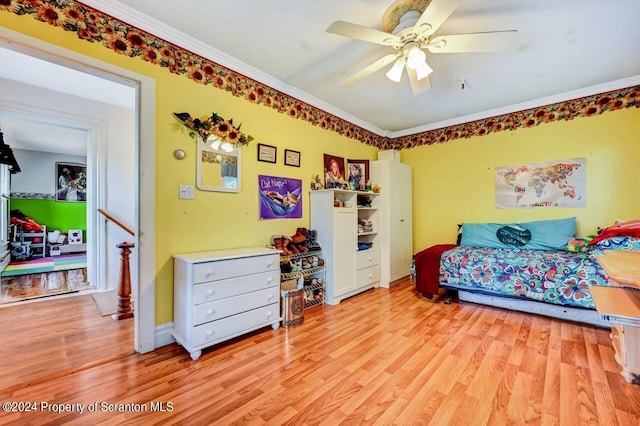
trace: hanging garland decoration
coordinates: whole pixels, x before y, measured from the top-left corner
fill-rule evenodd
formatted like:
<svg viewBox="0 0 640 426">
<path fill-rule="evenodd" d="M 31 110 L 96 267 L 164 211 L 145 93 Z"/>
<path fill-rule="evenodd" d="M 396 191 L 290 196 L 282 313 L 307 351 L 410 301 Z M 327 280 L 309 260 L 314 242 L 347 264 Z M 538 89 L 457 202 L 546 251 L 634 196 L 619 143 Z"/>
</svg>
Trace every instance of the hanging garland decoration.
<svg viewBox="0 0 640 426">
<path fill-rule="evenodd" d="M 226 120 L 214 112 L 208 117 L 194 118 L 188 113 L 185 112 L 181 113 L 173 113 L 173 115 L 183 123 L 187 127 L 191 130 L 190 135 L 195 138 L 198 134 L 202 139 L 205 144 L 209 138 L 213 136 L 222 141 L 235 145 L 246 145 L 254 139 L 252 136 L 242 133 L 240 129 L 242 125 L 235 126 L 232 119 Z"/>
</svg>

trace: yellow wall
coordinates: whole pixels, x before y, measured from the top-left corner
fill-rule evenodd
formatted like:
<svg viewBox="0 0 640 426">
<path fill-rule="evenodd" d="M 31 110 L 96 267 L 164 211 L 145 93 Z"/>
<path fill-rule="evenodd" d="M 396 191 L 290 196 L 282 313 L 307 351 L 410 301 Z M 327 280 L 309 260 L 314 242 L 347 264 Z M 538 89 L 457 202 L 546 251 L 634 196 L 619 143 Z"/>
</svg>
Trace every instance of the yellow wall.
<svg viewBox="0 0 640 426">
<path fill-rule="evenodd" d="M 173 273 L 172 254 L 177 253 L 247 246 L 266 246 L 273 234 L 293 235 L 298 227 L 309 227 L 309 191 L 311 174 L 323 174 L 323 153 L 348 158 L 375 160 L 377 149 L 279 113 L 269 108 L 248 102 L 222 90 L 192 82 L 185 76 L 173 75 L 166 69 L 143 61 L 139 58 L 129 58 L 112 52 L 101 45 L 80 40 L 76 35 L 37 21 L 31 17 L 2 12 L 2 26 L 150 77 L 156 80 L 156 248 L 156 325 L 172 321 L 173 313 Z M 196 191 L 194 200 L 178 200 L 179 184 L 195 185 L 196 167 L 196 146 L 187 129 L 173 116 L 172 112 L 188 112 L 195 116 L 205 116 L 215 112 L 225 118 L 234 120 L 234 124 L 242 123 L 242 131 L 256 138 L 247 146 L 242 148 L 242 190 L 239 194 Z M 303 179 L 303 219 L 259 220 L 258 174 Z M 277 164 L 257 162 L 257 142 L 277 146 Z M 284 166 L 283 161 L 285 148 L 301 151 L 301 167 Z M 181 161 L 174 158 L 173 151 L 180 148 L 186 150 L 186 159 Z"/>
<path fill-rule="evenodd" d="M 571 217 L 577 217 L 579 236 L 591 234 L 599 227 L 611 226 L 617 218 L 627 220 L 640 218 L 640 142 L 640 109 L 631 108 L 588 118 L 580 118 L 569 121 L 556 122 L 510 132 L 502 132 L 402 151 L 402 161 L 413 167 L 413 179 L 414 249 L 425 248 L 434 244 L 455 242 L 458 222 L 516 222 Z M 587 208 L 495 209 L 495 167 L 586 157 L 586 174 Z"/>
</svg>

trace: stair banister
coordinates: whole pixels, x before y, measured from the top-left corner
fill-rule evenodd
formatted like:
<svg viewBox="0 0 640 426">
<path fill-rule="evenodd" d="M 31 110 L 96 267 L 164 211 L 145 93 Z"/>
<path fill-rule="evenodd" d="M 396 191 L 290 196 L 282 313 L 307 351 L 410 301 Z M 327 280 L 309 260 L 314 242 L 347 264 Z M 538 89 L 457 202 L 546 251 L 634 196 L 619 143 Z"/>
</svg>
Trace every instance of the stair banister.
<svg viewBox="0 0 640 426">
<path fill-rule="evenodd" d="M 131 306 L 131 289 L 130 270 L 129 257 L 134 244 L 130 242 L 122 242 L 116 246 L 120 251 L 121 260 L 120 265 L 120 270 L 117 293 L 118 299 L 118 303 L 116 317 L 119 320 L 130 318 L 134 316 Z M 100 207 L 97 211 L 109 220 L 131 235 L 135 237 L 135 232 L 111 214 Z"/>
</svg>

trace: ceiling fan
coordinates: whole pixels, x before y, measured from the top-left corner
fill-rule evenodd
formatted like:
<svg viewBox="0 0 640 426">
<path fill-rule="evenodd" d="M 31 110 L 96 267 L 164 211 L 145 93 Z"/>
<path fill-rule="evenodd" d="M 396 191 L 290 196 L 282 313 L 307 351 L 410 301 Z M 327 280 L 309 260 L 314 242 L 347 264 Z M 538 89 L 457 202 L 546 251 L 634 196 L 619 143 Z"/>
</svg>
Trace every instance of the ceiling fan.
<svg viewBox="0 0 640 426">
<path fill-rule="evenodd" d="M 395 62 L 386 75 L 391 81 L 400 82 L 404 69 L 406 69 L 413 93 L 416 95 L 430 89 L 429 75 L 433 71 L 426 62 L 425 49 L 432 53 L 494 52 L 504 50 L 509 47 L 516 33 L 516 30 L 433 36 L 438 29 L 460 4 L 462 0 L 398 0 L 391 5 L 384 14 L 382 21 L 384 31 L 374 29 L 343 21 L 336 21 L 327 28 L 326 32 L 390 47 L 396 51 L 387 55 L 356 73 L 342 82 L 343 86 L 348 87 L 388 65 Z"/>
</svg>

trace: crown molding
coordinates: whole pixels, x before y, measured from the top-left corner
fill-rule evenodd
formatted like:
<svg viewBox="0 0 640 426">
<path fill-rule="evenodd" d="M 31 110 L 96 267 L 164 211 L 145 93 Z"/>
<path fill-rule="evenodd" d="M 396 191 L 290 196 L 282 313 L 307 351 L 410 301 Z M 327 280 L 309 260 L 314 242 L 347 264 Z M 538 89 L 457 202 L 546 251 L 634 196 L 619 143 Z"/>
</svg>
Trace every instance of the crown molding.
<svg viewBox="0 0 640 426">
<path fill-rule="evenodd" d="M 388 136 L 392 139 L 399 137 L 407 136 L 447 127 L 498 116 L 505 115 L 520 111 L 536 108 L 566 101 L 595 95 L 612 91 L 640 85 L 640 74 L 636 76 L 605 83 L 546 97 L 476 113 L 434 123 L 394 132 L 389 132 Z"/>
<path fill-rule="evenodd" d="M 102 0 L 80 0 L 81 3 L 149 33 L 164 40 L 216 63 L 301 101 L 376 134 L 380 136 L 386 136 L 386 131 L 339 108 L 325 102 L 278 79 L 273 76 L 247 64 L 228 54 L 185 34 L 130 7 L 120 2 L 111 0 L 107 1 Z"/>
</svg>

